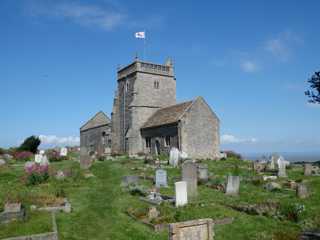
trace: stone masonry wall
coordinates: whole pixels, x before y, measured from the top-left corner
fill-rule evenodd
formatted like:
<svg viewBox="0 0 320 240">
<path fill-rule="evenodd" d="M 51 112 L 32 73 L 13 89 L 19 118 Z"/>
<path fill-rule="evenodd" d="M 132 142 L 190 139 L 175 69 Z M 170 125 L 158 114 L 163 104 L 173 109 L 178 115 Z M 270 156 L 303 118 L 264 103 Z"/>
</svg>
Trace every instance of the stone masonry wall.
<svg viewBox="0 0 320 240">
<path fill-rule="evenodd" d="M 199 97 L 195 101 L 184 117 L 182 118 L 180 126 L 181 150 L 187 153 L 191 157 L 197 159 L 215 159 L 219 151 L 219 120 L 207 104 L 203 99 L 204 98 Z"/>
</svg>

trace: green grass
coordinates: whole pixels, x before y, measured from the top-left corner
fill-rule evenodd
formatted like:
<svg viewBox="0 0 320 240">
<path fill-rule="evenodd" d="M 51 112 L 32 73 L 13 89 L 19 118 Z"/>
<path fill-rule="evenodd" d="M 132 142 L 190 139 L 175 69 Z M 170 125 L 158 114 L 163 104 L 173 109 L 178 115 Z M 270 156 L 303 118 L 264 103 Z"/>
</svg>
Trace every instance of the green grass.
<svg viewBox="0 0 320 240">
<path fill-rule="evenodd" d="M 138 196 L 132 196 L 126 191 L 120 188 L 121 176 L 143 173 L 148 176 L 154 176 L 154 170 L 145 166 L 142 160 L 132 160 L 124 159 L 116 162 L 97 162 L 92 166 L 91 171 L 96 177 L 84 179 L 78 163 L 70 161 L 58 162 L 51 165 L 55 169 L 71 168 L 74 176 L 64 181 L 57 181 L 51 178 L 49 183 L 30 187 L 25 186 L 21 178 L 24 174 L 21 166 L 0 169 L 0 202 L 2 207 L 8 193 L 14 193 L 20 198 L 28 210 L 34 199 L 39 195 L 52 196 L 57 189 L 63 189 L 72 204 L 73 210 L 70 214 L 61 213 L 57 214 L 57 221 L 60 239 L 141 239 L 167 239 L 167 230 L 157 234 L 147 226 L 134 220 L 126 214 L 127 208 L 139 209 L 144 211 L 149 207 L 147 203 L 140 201 Z M 202 185 L 198 187 L 199 194 L 197 200 L 184 207 L 178 209 L 168 204 L 164 204 L 159 207 L 163 222 L 170 222 L 190 220 L 200 218 L 208 218 L 219 219 L 232 216 L 235 220 L 232 224 L 215 226 L 215 240 L 244 239 L 289 239 L 289 235 L 294 236 L 304 228 L 319 227 L 320 223 L 320 177 L 304 177 L 302 168 L 296 167 L 289 170 L 289 179 L 306 179 L 312 190 L 312 194 L 310 198 L 303 200 L 296 199 L 294 191 L 284 189 L 278 192 L 268 192 L 261 186 L 256 186 L 245 179 L 255 175 L 250 169 L 250 163 L 233 159 L 225 161 L 203 161 L 209 165 L 209 170 L 217 180 L 224 181 L 227 175 L 237 171 L 242 178 L 240 190 L 240 196 L 236 197 L 227 196 L 223 193 Z M 260 203 L 270 200 L 285 203 L 291 202 L 305 204 L 306 210 L 298 223 L 278 219 L 270 217 L 254 216 L 236 211 L 227 206 L 231 204 Z M 0 238 L 51 231 L 51 219 L 49 214 L 32 212 L 25 222 L 17 222 L 0 226 Z M 174 195 L 174 183 L 180 176 L 180 169 L 168 169 L 169 187 L 160 189 L 163 194 Z M 140 181 L 147 188 L 152 186 L 151 181 Z M 281 238 L 282 234 L 288 238 Z"/>
</svg>

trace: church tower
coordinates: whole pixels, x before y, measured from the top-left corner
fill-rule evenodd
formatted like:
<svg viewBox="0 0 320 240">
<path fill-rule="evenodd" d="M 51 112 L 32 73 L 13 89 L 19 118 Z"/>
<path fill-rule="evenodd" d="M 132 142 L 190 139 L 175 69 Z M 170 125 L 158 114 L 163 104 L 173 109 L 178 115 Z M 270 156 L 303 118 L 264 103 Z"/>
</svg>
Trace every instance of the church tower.
<svg viewBox="0 0 320 240">
<path fill-rule="evenodd" d="M 151 116 L 158 109 L 176 104 L 176 80 L 174 76 L 174 70 L 171 60 L 167 60 L 165 64 L 156 64 L 139 60 L 136 58 L 134 62 L 118 70 L 117 75 L 117 89 L 114 100 L 112 118 L 112 153 L 125 153 L 133 155 L 143 151 L 145 142 L 142 139 L 140 130 L 142 126 Z"/>
</svg>

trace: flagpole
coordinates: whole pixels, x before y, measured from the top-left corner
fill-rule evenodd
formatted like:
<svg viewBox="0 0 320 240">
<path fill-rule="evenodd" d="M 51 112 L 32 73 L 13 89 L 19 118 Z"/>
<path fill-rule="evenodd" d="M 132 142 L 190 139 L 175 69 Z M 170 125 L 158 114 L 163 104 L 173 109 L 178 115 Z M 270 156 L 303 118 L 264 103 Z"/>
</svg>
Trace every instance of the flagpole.
<svg viewBox="0 0 320 240">
<path fill-rule="evenodd" d="M 146 61 L 146 30 L 144 30 L 145 37 L 144 38 L 144 61 Z"/>
</svg>

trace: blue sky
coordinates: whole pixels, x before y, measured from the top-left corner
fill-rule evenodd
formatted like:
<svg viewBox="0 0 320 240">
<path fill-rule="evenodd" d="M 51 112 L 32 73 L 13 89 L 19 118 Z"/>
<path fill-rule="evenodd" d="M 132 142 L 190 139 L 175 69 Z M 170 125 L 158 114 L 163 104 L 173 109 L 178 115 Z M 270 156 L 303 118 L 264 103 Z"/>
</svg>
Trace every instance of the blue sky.
<svg viewBox="0 0 320 240">
<path fill-rule="evenodd" d="M 320 1 L 200 1 L 163 1 L 159 2 L 103 0 L 98 1 L 44 0 L 0 0 L 0 76 L 1 82 L 0 107 L 0 146 L 7 147 L 16 145 L 28 135 L 43 135 L 44 142 L 51 144 L 77 144 L 80 126 L 100 109 L 110 115 L 116 82 L 116 67 L 131 63 L 137 51 L 142 58 L 143 42 L 134 38 L 134 32 L 146 30 L 147 42 L 146 60 L 163 63 L 168 56 L 174 60 L 177 83 L 177 100 L 182 101 L 202 95 L 221 119 L 221 137 L 223 149 L 232 149 L 243 152 L 278 151 L 316 151 L 320 149 L 320 106 L 308 104 L 304 92 L 307 87 L 307 79 L 314 71 L 319 70 L 320 34 L 318 30 Z"/>
</svg>

